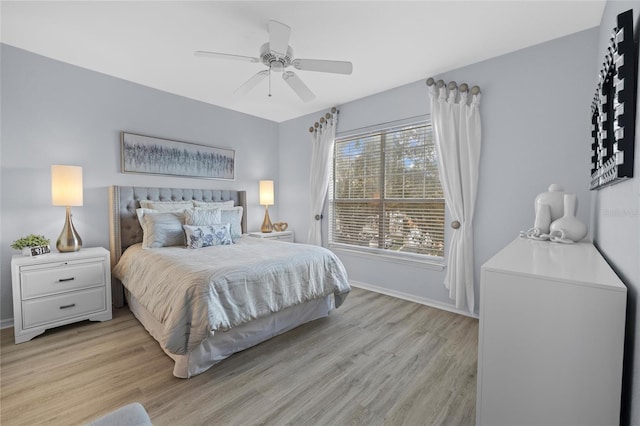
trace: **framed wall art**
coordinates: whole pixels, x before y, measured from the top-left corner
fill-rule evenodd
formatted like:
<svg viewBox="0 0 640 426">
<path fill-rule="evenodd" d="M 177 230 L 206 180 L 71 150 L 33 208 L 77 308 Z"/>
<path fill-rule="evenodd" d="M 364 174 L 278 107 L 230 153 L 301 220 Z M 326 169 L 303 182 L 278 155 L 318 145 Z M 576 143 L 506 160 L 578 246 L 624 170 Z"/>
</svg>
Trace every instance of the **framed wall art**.
<svg viewBox="0 0 640 426">
<path fill-rule="evenodd" d="M 138 173 L 212 179 L 222 179 L 233 180 L 235 176 L 235 150 L 172 140 L 129 133 L 121 131 L 121 169 L 123 173 Z"/>
<path fill-rule="evenodd" d="M 592 190 L 617 183 L 633 177 L 636 109 L 638 45 L 633 33 L 633 9 L 617 15 L 617 25 L 613 30 L 599 76 L 599 80 L 592 104 L 591 182 L 590 186 Z"/>
</svg>

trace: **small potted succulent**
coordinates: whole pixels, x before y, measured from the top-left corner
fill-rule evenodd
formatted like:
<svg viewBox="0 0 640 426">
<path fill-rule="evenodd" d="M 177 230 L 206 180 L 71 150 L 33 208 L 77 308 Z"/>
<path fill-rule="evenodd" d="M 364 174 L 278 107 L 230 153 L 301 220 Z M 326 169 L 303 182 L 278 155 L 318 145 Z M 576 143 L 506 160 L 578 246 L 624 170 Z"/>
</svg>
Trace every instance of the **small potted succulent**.
<svg viewBox="0 0 640 426">
<path fill-rule="evenodd" d="M 23 255 L 30 256 L 41 254 L 50 253 L 50 248 L 49 246 L 50 240 L 41 235 L 30 234 L 24 237 L 18 239 L 14 241 L 11 245 L 12 249 L 21 250 Z"/>
</svg>

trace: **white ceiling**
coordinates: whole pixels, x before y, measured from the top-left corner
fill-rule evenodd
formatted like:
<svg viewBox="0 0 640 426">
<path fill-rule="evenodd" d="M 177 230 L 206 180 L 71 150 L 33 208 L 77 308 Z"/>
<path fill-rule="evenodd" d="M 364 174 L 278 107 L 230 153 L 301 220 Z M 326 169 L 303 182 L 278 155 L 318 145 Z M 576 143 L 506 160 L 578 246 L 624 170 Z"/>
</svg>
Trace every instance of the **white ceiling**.
<svg viewBox="0 0 640 426">
<path fill-rule="evenodd" d="M 599 25 L 605 4 L 604 0 L 577 1 L 475 1 L 233 1 L 66 1 L 1 1 L 1 39 L 4 43 L 62 61 L 175 94 L 279 122 L 341 104 L 483 60 Z M 290 43 L 296 57 L 352 61 L 354 69 L 352 76 L 304 71 L 295 71 L 318 97 L 314 101 L 303 104 L 277 74 L 272 80 L 272 97 L 268 97 L 268 79 L 263 80 L 249 95 L 238 97 L 232 92 L 253 75 L 264 68 L 263 64 L 197 57 L 193 53 L 196 49 L 258 57 L 259 46 L 268 41 L 267 22 L 272 19 L 285 23 L 292 28 Z M 469 76 L 469 83 L 483 85 Z"/>
</svg>

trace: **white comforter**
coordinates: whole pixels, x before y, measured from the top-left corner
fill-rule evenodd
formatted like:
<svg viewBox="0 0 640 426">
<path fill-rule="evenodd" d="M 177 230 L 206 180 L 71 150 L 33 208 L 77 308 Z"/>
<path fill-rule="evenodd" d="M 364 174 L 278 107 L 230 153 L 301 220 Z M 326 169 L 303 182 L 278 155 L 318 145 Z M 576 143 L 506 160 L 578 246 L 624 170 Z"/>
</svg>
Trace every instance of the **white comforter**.
<svg viewBox="0 0 640 426">
<path fill-rule="evenodd" d="M 222 331 L 300 303 L 333 294 L 336 308 L 340 306 L 350 290 L 345 270 L 339 259 L 330 251 L 321 247 L 265 240 L 251 237 L 242 237 L 236 244 L 195 249 L 173 247 L 142 249 L 140 244 L 128 247 L 112 273 L 165 328 L 164 335 L 160 342 L 170 353 L 186 354 L 216 331 Z"/>
</svg>

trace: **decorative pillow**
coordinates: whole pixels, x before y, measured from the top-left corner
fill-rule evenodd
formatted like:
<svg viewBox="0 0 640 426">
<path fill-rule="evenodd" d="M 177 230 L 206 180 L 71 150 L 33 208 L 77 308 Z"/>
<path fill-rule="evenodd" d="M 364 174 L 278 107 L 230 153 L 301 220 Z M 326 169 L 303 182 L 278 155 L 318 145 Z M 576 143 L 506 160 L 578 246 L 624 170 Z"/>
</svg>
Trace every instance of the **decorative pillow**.
<svg viewBox="0 0 640 426">
<path fill-rule="evenodd" d="M 200 201 L 194 200 L 193 203 L 194 207 L 210 208 L 231 207 L 235 206 L 234 205 L 234 201 L 232 200 L 227 201 L 209 202 Z"/>
<path fill-rule="evenodd" d="M 183 229 L 184 221 L 184 213 L 180 212 L 148 212 L 143 215 L 143 241 L 142 245 L 143 249 L 185 245 L 185 241 Z"/>
<path fill-rule="evenodd" d="M 218 224 L 223 223 L 227 223 L 230 221 L 223 222 L 221 219 L 221 211 L 219 208 L 213 209 L 208 209 L 194 208 L 196 209 L 185 210 L 185 225 L 201 226 Z"/>
<path fill-rule="evenodd" d="M 136 214 L 139 222 L 144 232 L 145 224 L 143 218 L 144 215 L 150 213 L 159 213 L 159 211 L 154 209 L 143 208 L 139 208 L 137 209 L 136 210 Z"/>
<path fill-rule="evenodd" d="M 242 237 L 242 226 L 243 206 L 235 206 L 237 207 L 225 208 L 221 208 L 221 223 L 230 223 L 231 227 L 230 230 L 231 236 L 234 240 Z"/>
<path fill-rule="evenodd" d="M 142 208 L 153 209 L 160 211 L 166 212 L 171 211 L 181 211 L 195 207 L 192 201 L 160 201 L 144 200 L 140 200 L 140 205 Z"/>
<path fill-rule="evenodd" d="M 205 247 L 223 245 L 231 245 L 233 242 L 230 233 L 230 224 L 218 224 L 203 226 L 195 226 L 185 225 L 183 226 L 187 241 L 186 248 L 195 249 Z"/>
<path fill-rule="evenodd" d="M 144 236 L 147 232 L 146 225 L 146 223 L 143 218 L 145 214 L 154 213 L 159 213 L 159 211 L 154 209 L 141 208 L 137 208 L 139 209 L 136 209 L 136 214 L 141 227 L 143 231 L 143 247 L 145 246 L 144 241 Z"/>
</svg>

